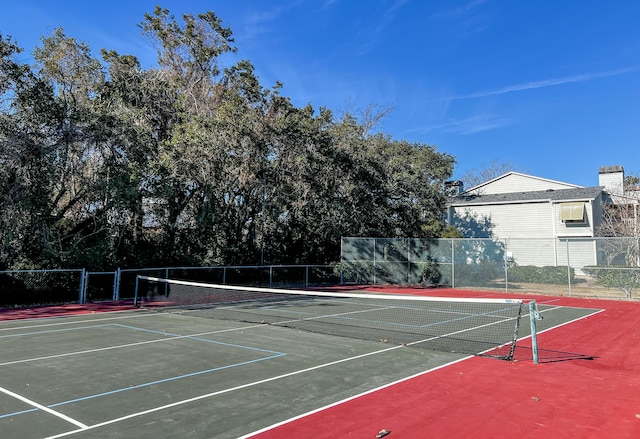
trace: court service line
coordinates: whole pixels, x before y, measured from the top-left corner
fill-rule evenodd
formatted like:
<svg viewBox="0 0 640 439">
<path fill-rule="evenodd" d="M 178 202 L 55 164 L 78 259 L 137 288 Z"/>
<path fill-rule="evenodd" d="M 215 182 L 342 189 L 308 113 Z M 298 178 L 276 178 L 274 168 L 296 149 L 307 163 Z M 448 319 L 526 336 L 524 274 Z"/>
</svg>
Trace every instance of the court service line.
<svg viewBox="0 0 640 439">
<path fill-rule="evenodd" d="M 214 368 L 194 372 L 153 381 L 122 388 L 87 396 L 52 404 L 48 407 L 56 407 L 89 400 L 120 393 L 152 386 L 155 385 L 206 374 L 257 363 L 285 356 L 287 355 L 283 353 L 282 354 L 259 358 L 237 363 L 230 364 Z"/>
<path fill-rule="evenodd" d="M 166 342 L 186 338 L 202 337 L 202 336 L 255 328 L 265 326 L 262 324 L 257 324 L 235 328 L 231 328 L 220 330 L 197 333 L 188 335 L 172 336 L 160 339 L 124 344 L 84 350 L 51 355 L 12 361 L 0 363 L 0 366 L 5 366 L 17 364 L 61 358 L 69 356 L 80 355 L 117 349 L 140 346 L 148 344 Z"/>
<path fill-rule="evenodd" d="M 62 419 L 79 427 L 83 429 L 89 428 L 87 425 L 80 422 L 61 413 L 51 409 L 27 398 L 6 389 L 0 386 L 0 392 L 4 393 L 27 404 L 52 415 Z"/>
<path fill-rule="evenodd" d="M 359 398 L 379 391 L 432 372 L 469 359 L 475 357 L 472 355 L 432 368 L 381 386 L 370 390 L 318 408 L 277 423 L 261 429 L 239 437 L 236 439 L 247 439 L 276 428 L 323 411 Z M 538 334 L 552 330 L 597 314 L 604 311 L 603 308 L 589 315 L 580 317 L 565 323 L 560 324 L 542 331 L 538 332 Z M 541 312 L 552 311 L 563 307 L 559 306 L 549 309 L 539 311 Z M 531 337 L 531 334 L 517 340 L 521 341 Z"/>
<path fill-rule="evenodd" d="M 224 346 L 237 348 L 256 351 L 263 353 L 274 354 L 279 356 L 287 354 L 277 351 L 269 350 L 267 349 L 233 343 L 223 342 L 216 340 L 203 338 L 197 335 L 192 335 L 186 337 L 188 338 L 197 341 Z M 121 324 L 112 324 L 126 329 L 130 329 L 142 332 L 146 332 L 154 334 L 164 335 L 166 337 L 184 337 L 183 335 L 162 331 Z M 260 326 L 265 326 L 261 324 Z"/>
<path fill-rule="evenodd" d="M 262 384 L 305 373 L 331 366 L 354 360 L 402 348 L 402 345 L 398 345 L 387 348 L 367 353 L 330 362 L 272 377 L 213 392 L 150 409 L 100 423 L 67 432 L 44 438 L 45 439 L 55 439 L 120 422 L 137 417 L 193 402 L 236 391 Z"/>
<path fill-rule="evenodd" d="M 70 325 L 84 323 L 95 323 L 96 320 L 101 321 L 115 320 L 139 318 L 141 317 L 158 316 L 155 314 L 140 310 L 128 310 L 126 311 L 113 311 L 113 313 L 130 313 L 131 315 L 112 317 L 97 317 L 104 314 L 92 314 L 96 318 L 92 319 L 76 320 L 53 323 L 47 323 L 35 325 L 21 326 L 10 327 L 4 328 L 0 328 L 0 332 L 9 331 L 55 326 Z M 71 316 L 62 317 L 57 315 L 56 317 L 40 318 L 24 319 L 31 321 L 37 321 L 47 319 L 59 319 L 71 317 Z M 11 320 L 12 323 L 18 320 Z"/>
<path fill-rule="evenodd" d="M 86 426 L 79 429 L 48 437 L 43 439 L 55 439 L 65 437 L 77 433 L 109 425 L 170 408 L 204 399 L 270 382 L 289 377 L 320 369 L 326 367 L 398 349 L 404 347 L 401 345 L 388 348 L 319 365 L 269 378 L 198 396 L 151 409 L 131 414 L 100 423 L 90 426 Z M 468 356 L 463 358 L 414 375 L 363 393 L 314 411 L 289 420 L 282 423 L 273 425 L 258 432 L 254 432 L 242 438 L 247 438 L 280 425 L 310 414 L 327 408 L 349 400 L 390 386 L 413 378 L 472 357 L 474 356 Z"/>
<path fill-rule="evenodd" d="M 110 326 L 116 326 L 116 324 L 110 323 L 104 324 L 99 324 L 87 326 L 82 326 L 70 328 L 56 329 L 51 329 L 42 331 L 28 332 L 16 334 L 0 335 L 0 339 L 20 337 L 26 336 L 48 334 L 52 334 L 60 332 L 66 332 L 79 330 L 83 330 L 97 328 L 102 328 Z"/>
<path fill-rule="evenodd" d="M 388 348 L 338 360 L 284 374 L 218 391 L 179 401 L 169 404 L 107 421 L 87 427 L 48 437 L 43 439 L 55 439 L 71 435 L 76 433 L 109 425 L 119 422 L 170 408 L 208 398 L 243 389 L 285 378 L 305 373 L 323 368 L 366 357 L 402 348 L 405 345 L 397 345 Z M 447 336 L 443 335 L 407 344 L 408 345 L 415 344 Z M 465 332 L 472 329 L 468 329 L 463 331 L 457 331 L 451 334 L 452 335 L 462 332 Z M 482 325 L 481 327 L 494 325 L 500 322 L 494 322 L 487 325 Z M 417 376 L 427 372 L 420 372 Z"/>
<path fill-rule="evenodd" d="M 447 367 L 474 357 L 473 354 L 432 368 L 398 380 L 346 398 L 299 415 L 242 436 L 241 436 L 236 439 L 247 439 L 275 428 L 328 409 L 348 402 L 356 399 L 385 389 L 396 385 L 436 371 L 443 368 Z M 44 438 L 47 439 L 54 439 L 52 438 Z"/>
</svg>

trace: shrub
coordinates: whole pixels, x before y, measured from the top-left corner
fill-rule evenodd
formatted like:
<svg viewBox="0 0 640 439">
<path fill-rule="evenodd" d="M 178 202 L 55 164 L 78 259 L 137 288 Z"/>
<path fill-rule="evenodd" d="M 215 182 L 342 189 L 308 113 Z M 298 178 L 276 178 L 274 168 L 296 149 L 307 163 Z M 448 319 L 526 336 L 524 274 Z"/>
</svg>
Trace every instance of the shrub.
<svg viewBox="0 0 640 439">
<path fill-rule="evenodd" d="M 455 286 L 480 286 L 504 277 L 504 269 L 501 263 L 497 263 L 493 261 L 483 261 L 477 264 L 455 264 Z"/>
<path fill-rule="evenodd" d="M 575 277 L 575 272 L 573 268 L 570 268 L 568 274 L 567 266 L 545 266 L 541 267 L 535 266 L 513 266 L 508 269 L 508 280 L 511 282 L 536 283 L 549 284 L 566 284 L 569 280 L 573 281 Z"/>
<path fill-rule="evenodd" d="M 344 262 L 336 265 L 334 270 L 336 275 L 342 275 L 343 281 L 346 283 L 354 283 L 359 284 L 372 282 L 375 272 L 377 272 L 376 268 L 372 262 L 368 261 L 356 261 L 352 262 Z"/>
<path fill-rule="evenodd" d="M 632 298 L 633 289 L 640 287 L 640 268 L 636 267 L 622 266 L 590 266 L 583 268 L 583 271 L 591 276 L 596 282 L 596 284 L 605 287 L 618 288 L 625 292 L 626 298 Z"/>
</svg>

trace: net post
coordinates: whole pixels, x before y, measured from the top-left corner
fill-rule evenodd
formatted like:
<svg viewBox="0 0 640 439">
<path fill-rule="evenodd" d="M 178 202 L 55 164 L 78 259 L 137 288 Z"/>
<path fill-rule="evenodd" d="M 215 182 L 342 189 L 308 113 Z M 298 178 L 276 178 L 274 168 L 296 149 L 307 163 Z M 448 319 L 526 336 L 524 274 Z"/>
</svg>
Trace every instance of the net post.
<svg viewBox="0 0 640 439">
<path fill-rule="evenodd" d="M 536 320 L 540 319 L 540 315 L 537 309 L 537 305 L 535 299 L 534 299 L 529 302 L 529 311 L 531 331 L 532 352 L 534 364 L 539 364 L 538 348 L 537 339 L 537 333 Z"/>
</svg>

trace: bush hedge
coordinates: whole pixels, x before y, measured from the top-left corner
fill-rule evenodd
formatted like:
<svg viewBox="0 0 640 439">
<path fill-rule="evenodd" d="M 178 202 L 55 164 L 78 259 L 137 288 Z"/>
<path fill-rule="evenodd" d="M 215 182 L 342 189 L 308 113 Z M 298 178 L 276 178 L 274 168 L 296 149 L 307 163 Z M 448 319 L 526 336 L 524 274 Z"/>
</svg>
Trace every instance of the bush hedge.
<svg viewBox="0 0 640 439">
<path fill-rule="evenodd" d="M 610 288 L 617 288 L 623 290 L 627 298 L 633 298 L 633 290 L 640 287 L 640 267 L 618 266 L 589 266 L 583 268 L 583 271 L 589 275 L 595 280 L 597 285 Z"/>
<path fill-rule="evenodd" d="M 575 272 L 573 268 L 567 270 L 567 266 L 545 266 L 541 267 L 535 266 L 513 266 L 508 269 L 508 280 L 511 282 L 536 283 L 549 284 L 567 284 L 569 279 L 573 281 L 575 277 Z"/>
</svg>

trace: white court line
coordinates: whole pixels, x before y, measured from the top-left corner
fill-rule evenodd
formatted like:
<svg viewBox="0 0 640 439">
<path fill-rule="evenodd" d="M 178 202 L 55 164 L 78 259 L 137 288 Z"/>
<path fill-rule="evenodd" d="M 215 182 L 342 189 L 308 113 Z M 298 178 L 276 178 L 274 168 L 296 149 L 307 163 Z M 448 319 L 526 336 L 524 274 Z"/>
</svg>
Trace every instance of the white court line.
<svg viewBox="0 0 640 439">
<path fill-rule="evenodd" d="M 164 338 L 139 342 L 125 344 L 85 350 L 32 358 L 5 362 L 0 364 L 0 366 L 4 366 L 32 362 L 64 357 L 98 352 L 118 349 L 145 345 L 148 344 L 165 342 L 180 339 L 198 337 L 209 335 L 248 329 L 265 326 L 262 324 L 257 324 L 238 328 L 232 328 L 220 330 L 204 332 L 186 335 L 172 336 L 168 336 Z M 29 335 L 28 333 L 24 335 Z"/>
<path fill-rule="evenodd" d="M 79 429 L 48 437 L 43 439 L 55 439 L 71 435 L 76 433 L 109 425 L 126 420 L 196 401 L 231 392 L 281 379 L 297 375 L 342 363 L 402 348 L 404 348 L 404 345 L 397 345 L 388 348 L 338 360 L 327 363 L 265 379 L 210 393 L 158 407 L 107 421 L 84 428 Z M 468 356 L 463 358 L 414 375 L 410 377 L 399 380 L 394 383 L 401 382 L 460 361 L 474 356 Z M 391 383 L 356 396 L 360 396 L 392 385 Z M 444 336 L 439 336 L 407 344 L 409 345 L 432 340 Z M 494 322 L 483 326 L 491 326 L 500 322 Z M 468 331 L 472 329 L 468 329 L 464 331 L 458 331 L 452 334 Z"/>
<path fill-rule="evenodd" d="M 98 428 L 133 418 L 163 410 L 185 404 L 231 392 L 278 380 L 285 378 L 331 366 L 350 361 L 402 348 L 402 344 L 392 347 L 330 362 L 269 378 L 237 386 L 179 401 L 170 404 L 131 414 L 125 416 L 75 430 L 44 438 L 45 439 L 55 439 L 92 429 Z"/>
<path fill-rule="evenodd" d="M 296 416 L 261 429 L 237 438 L 238 439 L 248 439 L 255 436 L 278 427 L 312 415 L 361 397 L 401 383 L 449 366 L 475 357 L 471 355 L 430 369 L 379 387 L 350 397 Z M 552 330 L 597 314 L 604 311 L 604 309 L 600 309 L 591 314 L 577 318 L 568 322 L 547 329 L 539 332 L 538 334 Z M 558 306 L 541 312 L 551 311 L 565 307 Z M 531 337 L 530 335 L 517 339 L 521 341 Z"/>
<path fill-rule="evenodd" d="M 113 313 L 130 313 L 133 315 L 124 316 L 99 318 L 102 314 L 90 314 L 93 316 L 97 316 L 93 319 L 77 320 L 54 323 L 49 323 L 37 325 L 21 326 L 10 327 L 4 328 L 0 328 L 0 331 L 12 331 L 26 329 L 39 328 L 51 326 L 71 325 L 81 323 L 95 323 L 96 321 L 117 320 L 151 316 L 155 315 L 147 312 L 143 312 L 142 310 L 128 310 L 126 311 L 114 311 Z M 76 316 L 68 316 L 64 317 L 56 316 L 57 317 L 40 318 L 36 317 L 23 320 L 33 321 L 37 321 L 45 319 L 57 319 L 73 317 Z M 5 321 L 0 321 L 0 325 L 3 322 L 15 322 L 19 320 L 9 320 Z"/>
<path fill-rule="evenodd" d="M 475 357 L 472 355 L 449 362 L 415 374 L 378 387 L 327 405 L 302 414 L 272 425 L 237 438 L 238 439 L 247 439 L 280 426 L 314 414 L 364 396 L 373 393 L 383 390 L 387 388 L 438 370 Z"/>
<path fill-rule="evenodd" d="M 61 413 L 44 406 L 33 401 L 20 395 L 10 391 L 0 386 L 0 392 L 4 393 L 29 405 L 60 418 L 81 428 L 82 429 L 86 429 L 89 427 L 87 425 L 80 422 Z"/>
<path fill-rule="evenodd" d="M 402 348 L 405 346 L 399 345 L 384 349 L 319 365 L 254 382 L 249 383 L 183 400 L 150 409 L 89 426 L 83 426 L 79 429 L 44 438 L 45 439 L 56 439 L 72 435 L 81 432 L 113 424 L 137 417 L 174 407 L 208 398 L 243 389 L 285 378 L 354 360 Z M 321 411 L 329 407 L 358 397 L 425 374 L 456 363 L 473 357 L 475 356 L 468 356 L 443 365 L 436 367 L 379 387 L 325 407 L 317 409 L 313 411 L 272 426 L 260 431 L 265 431 L 280 425 L 316 412 Z M 541 332 L 545 332 L 551 329 L 588 317 L 584 316 Z M 238 439 L 251 437 L 259 432 L 255 432 Z M 255 325 L 259 327 L 265 325 Z"/>
<path fill-rule="evenodd" d="M 569 324 L 579 321 L 606 311 L 606 309 L 595 309 L 594 307 L 594 312 L 590 314 L 576 318 L 576 319 L 568 321 L 546 329 L 541 331 L 537 331 L 538 335 L 549 331 L 553 329 L 556 329 Z M 546 311 L 551 311 L 556 309 L 565 308 L 573 308 L 575 307 L 569 307 L 559 306 L 557 307 L 540 311 L 542 313 Z M 574 308 L 576 309 L 592 309 L 592 308 Z"/>
</svg>

